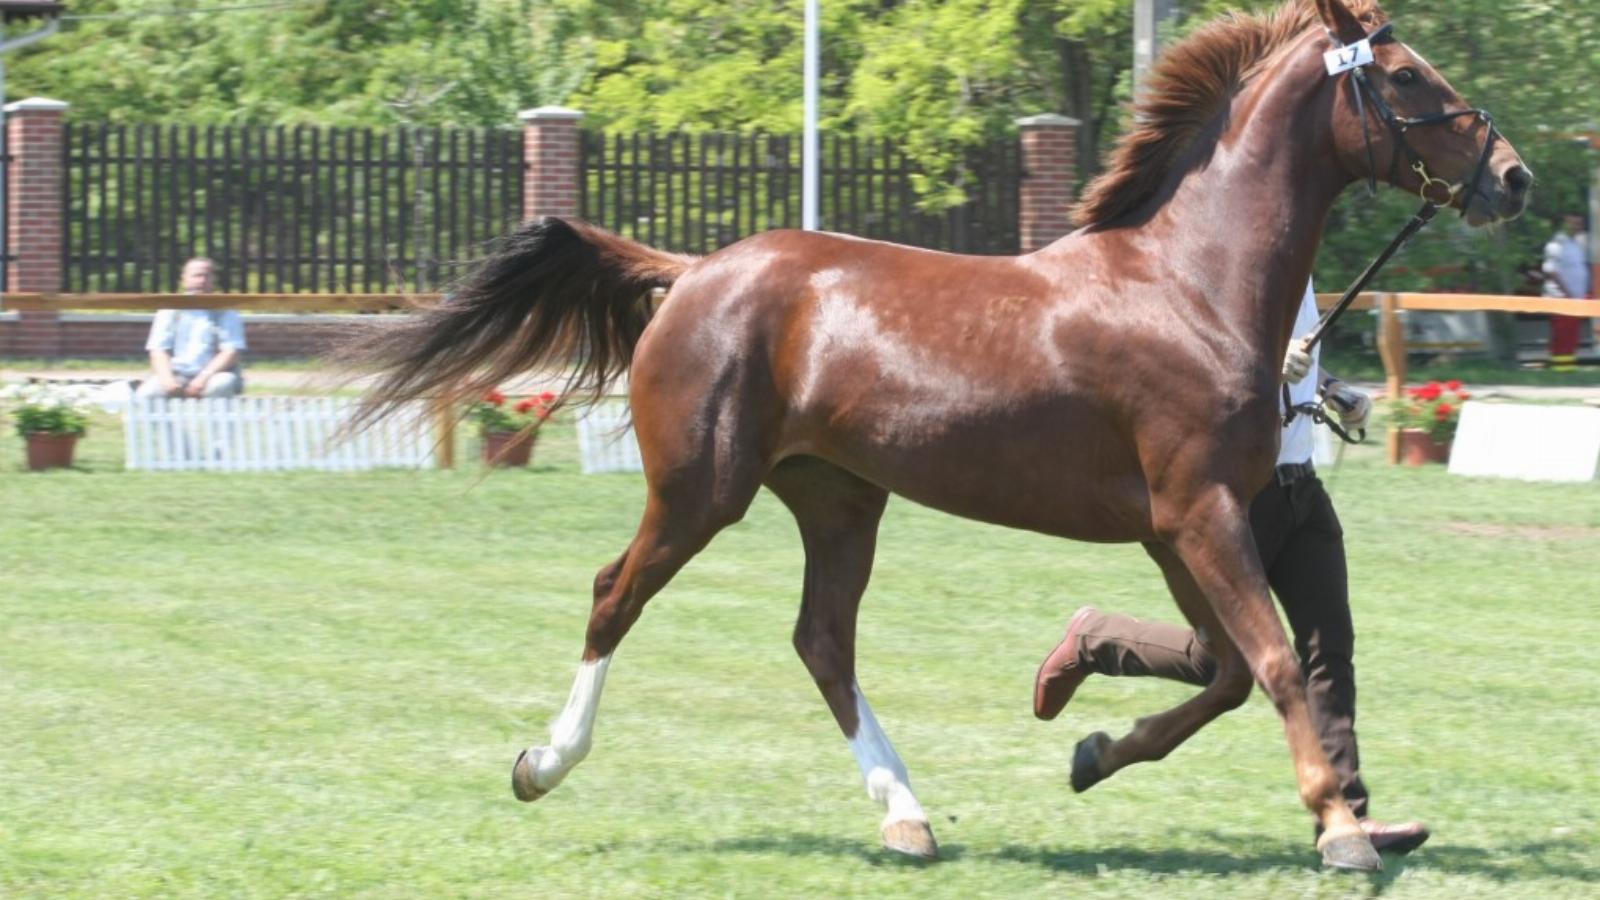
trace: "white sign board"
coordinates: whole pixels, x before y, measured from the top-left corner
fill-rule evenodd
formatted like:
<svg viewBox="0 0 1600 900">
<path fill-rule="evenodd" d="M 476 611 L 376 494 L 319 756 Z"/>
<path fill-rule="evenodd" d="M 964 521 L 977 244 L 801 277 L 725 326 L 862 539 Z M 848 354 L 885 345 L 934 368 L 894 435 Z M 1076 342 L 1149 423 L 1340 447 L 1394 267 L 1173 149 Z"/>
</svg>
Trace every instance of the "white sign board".
<svg viewBox="0 0 1600 900">
<path fill-rule="evenodd" d="M 1545 481 L 1593 481 L 1600 463 L 1600 409 L 1574 406 L 1528 405 L 1469 402 L 1463 408 L 1449 463 L 1449 473 L 1458 475 L 1500 477 Z"/>
</svg>

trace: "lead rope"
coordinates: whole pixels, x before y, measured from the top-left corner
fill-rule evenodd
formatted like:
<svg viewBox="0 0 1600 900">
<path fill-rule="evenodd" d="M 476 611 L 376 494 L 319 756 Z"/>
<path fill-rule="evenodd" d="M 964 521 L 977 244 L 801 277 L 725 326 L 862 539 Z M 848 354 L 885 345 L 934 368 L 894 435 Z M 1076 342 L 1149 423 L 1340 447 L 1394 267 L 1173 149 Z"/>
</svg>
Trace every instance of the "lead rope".
<svg viewBox="0 0 1600 900">
<path fill-rule="evenodd" d="M 1336 304 L 1325 313 L 1310 333 L 1302 342 L 1305 350 L 1309 351 L 1319 343 L 1331 327 L 1394 254 L 1413 236 L 1433 219 L 1440 207 L 1425 199 L 1423 204 L 1402 229 L 1346 290 Z M 1316 424 L 1325 424 L 1346 443 L 1360 443 L 1365 440 L 1366 428 L 1358 428 L 1354 437 L 1328 416 L 1323 402 L 1308 402 L 1296 405 L 1291 402 L 1289 385 L 1284 382 L 1281 386 L 1284 411 L 1282 424 L 1287 427 L 1299 414 L 1309 415 Z"/>
</svg>

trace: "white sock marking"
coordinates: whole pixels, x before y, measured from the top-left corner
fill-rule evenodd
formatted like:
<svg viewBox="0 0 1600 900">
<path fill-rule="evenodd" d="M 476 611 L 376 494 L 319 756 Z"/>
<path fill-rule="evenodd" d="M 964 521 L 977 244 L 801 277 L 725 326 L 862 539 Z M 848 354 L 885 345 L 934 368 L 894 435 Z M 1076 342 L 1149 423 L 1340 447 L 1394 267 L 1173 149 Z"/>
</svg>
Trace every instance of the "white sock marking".
<svg viewBox="0 0 1600 900">
<path fill-rule="evenodd" d="M 868 796 L 887 809 L 884 826 L 900 821 L 909 820 L 927 822 L 927 816 L 912 792 L 906 768 L 876 720 L 868 703 L 858 685 L 853 685 L 858 721 L 857 734 L 848 741 L 865 780 Z"/>
<path fill-rule="evenodd" d="M 610 660 L 609 656 L 580 665 L 566 706 L 550 727 L 550 746 L 532 749 L 536 758 L 535 783 L 542 791 L 554 788 L 568 772 L 586 757 L 591 747 L 595 718 Z"/>
</svg>

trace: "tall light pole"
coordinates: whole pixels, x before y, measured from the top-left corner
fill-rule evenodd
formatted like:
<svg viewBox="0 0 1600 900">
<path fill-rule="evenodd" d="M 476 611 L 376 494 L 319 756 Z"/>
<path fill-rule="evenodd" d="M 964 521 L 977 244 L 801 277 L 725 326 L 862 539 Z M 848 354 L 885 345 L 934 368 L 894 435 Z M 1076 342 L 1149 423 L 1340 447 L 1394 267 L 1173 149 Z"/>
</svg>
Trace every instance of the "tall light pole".
<svg viewBox="0 0 1600 900">
<path fill-rule="evenodd" d="M 1163 26 L 1171 23 L 1177 16 L 1177 0 L 1135 0 L 1134 17 L 1134 50 L 1133 87 L 1135 96 L 1142 90 L 1144 77 L 1160 53 L 1160 31 Z"/>
<path fill-rule="evenodd" d="M 819 47 L 819 0 L 805 0 L 804 37 L 804 116 L 802 150 L 802 228 L 810 232 L 818 229 L 819 162 L 818 115 Z"/>
</svg>

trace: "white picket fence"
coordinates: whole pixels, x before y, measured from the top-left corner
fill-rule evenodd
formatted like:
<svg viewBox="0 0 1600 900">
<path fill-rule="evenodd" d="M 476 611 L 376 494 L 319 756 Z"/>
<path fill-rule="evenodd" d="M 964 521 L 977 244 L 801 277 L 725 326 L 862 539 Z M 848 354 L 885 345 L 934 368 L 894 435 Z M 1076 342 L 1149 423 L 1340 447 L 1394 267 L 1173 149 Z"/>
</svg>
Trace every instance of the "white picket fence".
<svg viewBox="0 0 1600 900">
<path fill-rule="evenodd" d="M 627 404 L 619 401 L 607 401 L 586 409 L 579 417 L 577 425 L 581 467 L 584 474 L 611 472 L 641 472 L 643 468 L 636 437 L 629 421 Z"/>
<path fill-rule="evenodd" d="M 328 397 L 253 396 L 229 398 L 130 400 L 125 413 L 126 468 L 140 470 L 191 471 L 277 471 L 299 469 L 357 471 L 378 468 L 425 468 L 434 465 L 434 438 L 424 406 L 418 403 L 396 412 L 356 436 L 336 442 L 332 440 L 354 409 L 354 400 Z"/>
</svg>

